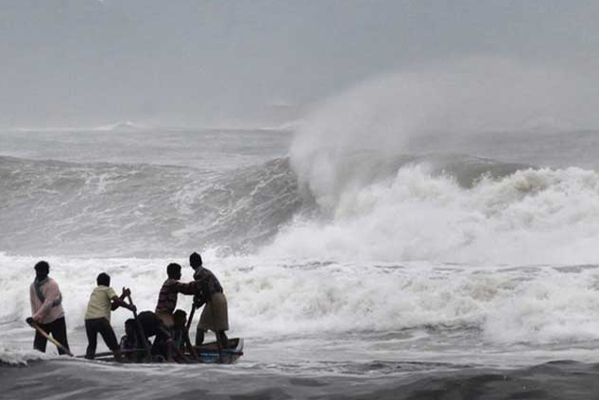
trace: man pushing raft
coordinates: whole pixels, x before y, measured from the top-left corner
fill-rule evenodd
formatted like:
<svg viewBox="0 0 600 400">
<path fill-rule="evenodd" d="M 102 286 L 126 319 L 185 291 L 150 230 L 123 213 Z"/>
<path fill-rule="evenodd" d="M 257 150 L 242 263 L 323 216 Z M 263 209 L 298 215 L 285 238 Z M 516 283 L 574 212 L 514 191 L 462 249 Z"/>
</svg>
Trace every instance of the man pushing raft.
<svg viewBox="0 0 600 400">
<path fill-rule="evenodd" d="M 195 345 L 198 346 L 202 345 L 206 331 L 211 330 L 215 333 L 218 345 L 222 349 L 228 348 L 228 339 L 225 333 L 229 328 L 228 319 L 228 304 L 221 285 L 219 281 L 211 271 L 203 267 L 203 262 L 200 254 L 193 252 L 189 258 L 190 266 L 195 270 L 194 277 L 199 286 L 199 290 L 194 299 L 194 305 L 197 309 L 204 305 L 200 320 L 197 326 Z"/>
</svg>

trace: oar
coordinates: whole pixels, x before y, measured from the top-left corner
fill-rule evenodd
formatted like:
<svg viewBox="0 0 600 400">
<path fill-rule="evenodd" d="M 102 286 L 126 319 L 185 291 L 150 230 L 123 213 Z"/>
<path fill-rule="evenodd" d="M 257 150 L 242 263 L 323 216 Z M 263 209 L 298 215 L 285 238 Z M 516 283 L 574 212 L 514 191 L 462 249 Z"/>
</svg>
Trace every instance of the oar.
<svg viewBox="0 0 600 400">
<path fill-rule="evenodd" d="M 55 339 L 53 338 L 46 332 L 31 318 L 27 318 L 26 321 L 29 325 L 33 328 L 48 340 L 68 355 L 72 357 L 74 356 L 68 349 Z"/>
<path fill-rule="evenodd" d="M 187 345 L 189 346 L 190 352 L 194 357 L 199 362 L 199 358 L 195 351 L 195 350 L 191 344 L 190 338 L 189 335 L 189 330 L 191 326 L 196 308 L 195 303 L 193 303 L 192 306 L 188 320 L 186 325 L 184 335 L 185 333 L 185 340 L 187 340 Z"/>
<path fill-rule="evenodd" d="M 137 311 L 133 311 L 134 317 L 134 319 L 136 322 L 142 342 L 146 351 L 146 354 L 149 362 L 152 358 L 151 353 L 151 349 L 146 337 L 141 323 L 138 318 Z M 127 297 L 130 304 L 130 305 L 134 305 L 133 304 L 130 293 Z"/>
<path fill-rule="evenodd" d="M 190 328 L 194 317 L 195 311 L 196 309 L 195 304 L 192 304 L 192 309 L 191 309 L 189 317 L 187 322 L 186 329 L 189 331 Z"/>
</svg>

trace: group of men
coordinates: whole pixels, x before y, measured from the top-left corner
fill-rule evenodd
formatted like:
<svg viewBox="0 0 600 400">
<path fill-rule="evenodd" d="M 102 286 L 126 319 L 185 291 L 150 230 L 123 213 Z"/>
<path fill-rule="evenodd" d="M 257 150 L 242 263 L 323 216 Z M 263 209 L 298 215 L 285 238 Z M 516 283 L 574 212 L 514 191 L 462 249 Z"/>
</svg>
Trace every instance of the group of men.
<svg viewBox="0 0 600 400">
<path fill-rule="evenodd" d="M 179 294 L 194 296 L 194 310 L 204 306 L 196 331 L 195 345 L 200 346 L 203 342 L 206 331 L 211 330 L 216 334 L 218 348 L 224 349 L 228 347 L 228 339 L 225 333 L 229 328 L 227 300 L 220 282 L 211 271 L 203 267 L 203 262 L 200 254 L 193 252 L 189 258 L 190 265 L 194 270 L 194 280 L 186 283 L 181 282 L 181 266 L 173 262 L 167 266 L 167 277 L 160 290 L 155 311 L 145 311 L 137 314 L 137 309 L 130 300 L 130 289 L 124 288 L 119 296 L 110 285 L 110 276 L 104 272 L 99 274 L 96 280 L 97 286 L 93 289 L 88 302 L 85 317 L 85 326 L 88 343 L 85 358 L 92 359 L 96 356 L 97 338 L 99 333 L 117 361 L 122 361 L 124 357 L 130 360 L 137 359 L 142 356 L 148 357 L 162 355 L 169 361 L 186 360 L 186 350 L 191 357 L 199 358 L 189 338 L 186 311 L 176 309 Z M 41 331 L 45 332 L 61 344 L 62 348 L 58 347 L 59 354 L 64 354 L 69 348 L 61 293 L 55 280 L 49 277 L 50 265 L 45 261 L 40 261 L 35 265 L 36 277 L 30 288 L 32 316 L 28 321 L 38 326 L 34 340 L 34 349 L 45 352 L 47 338 Z M 134 312 L 134 318 L 125 322 L 125 335 L 119 343 L 110 322 L 111 312 L 120 307 L 126 308 Z M 154 336 L 154 342 L 150 346 L 150 340 Z"/>
</svg>

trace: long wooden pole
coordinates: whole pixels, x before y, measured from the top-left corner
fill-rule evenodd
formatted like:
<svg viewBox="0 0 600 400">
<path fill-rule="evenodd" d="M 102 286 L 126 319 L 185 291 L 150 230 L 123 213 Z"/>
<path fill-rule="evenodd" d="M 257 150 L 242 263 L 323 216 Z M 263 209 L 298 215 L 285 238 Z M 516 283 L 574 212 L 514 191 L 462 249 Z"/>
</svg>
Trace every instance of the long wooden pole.
<svg viewBox="0 0 600 400">
<path fill-rule="evenodd" d="M 194 316 L 196 308 L 195 304 L 193 302 L 192 306 L 185 330 L 184 334 L 186 335 L 187 344 L 189 347 L 190 352 L 198 362 L 200 359 L 196 352 L 194 348 L 191 344 L 191 340 L 189 334 L 189 330 L 191 326 Z"/>
<path fill-rule="evenodd" d="M 69 350 L 69 349 L 62 345 L 62 344 L 52 337 L 45 331 L 34 321 L 33 320 L 28 318 L 26 321 L 29 325 L 33 328 L 48 340 L 68 355 L 72 357 L 74 356 Z"/>
<path fill-rule="evenodd" d="M 187 330 L 189 331 L 190 328 L 193 320 L 196 308 L 194 304 L 192 304 L 192 308 L 189 315 L 186 327 Z"/>
</svg>

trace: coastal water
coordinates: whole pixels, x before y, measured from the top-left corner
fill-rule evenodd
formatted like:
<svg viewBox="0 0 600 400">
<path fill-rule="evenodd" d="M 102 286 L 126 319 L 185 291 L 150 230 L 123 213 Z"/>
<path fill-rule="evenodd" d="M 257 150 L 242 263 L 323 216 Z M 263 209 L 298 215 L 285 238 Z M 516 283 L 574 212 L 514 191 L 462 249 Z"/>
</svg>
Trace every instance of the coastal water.
<svg viewBox="0 0 600 400">
<path fill-rule="evenodd" d="M 392 143 L 377 137 L 364 141 L 362 127 L 338 135 L 341 123 L 324 128 L 319 118 L 297 130 L 269 129 L 208 130 L 121 125 L 108 129 L 5 130 L 0 132 L 0 380 L 2 399 L 22 399 L 51 394 L 52 399 L 78 399 L 98 396 L 127 399 L 198 398 L 478 398 L 598 398 L 598 131 L 534 130 L 460 133 L 431 132 Z M 33 264 L 46 259 L 63 293 L 70 344 L 74 353 L 83 354 L 86 344 L 83 323 L 86 303 L 99 272 L 110 273 L 114 288 L 130 287 L 138 309 L 153 309 L 169 262 L 183 264 L 183 280 L 193 279 L 186 257 L 194 250 L 202 253 L 206 266 L 219 277 L 229 301 L 230 337 L 245 337 L 244 357 L 235 365 L 114 365 L 56 357 L 53 347 L 45 357 L 31 350 L 33 332 L 22 322 L 30 314 L 28 287 L 33 278 Z M 113 312 L 112 323 L 120 337 L 128 311 Z M 179 308 L 190 310 L 190 300 L 180 295 Z"/>
</svg>

